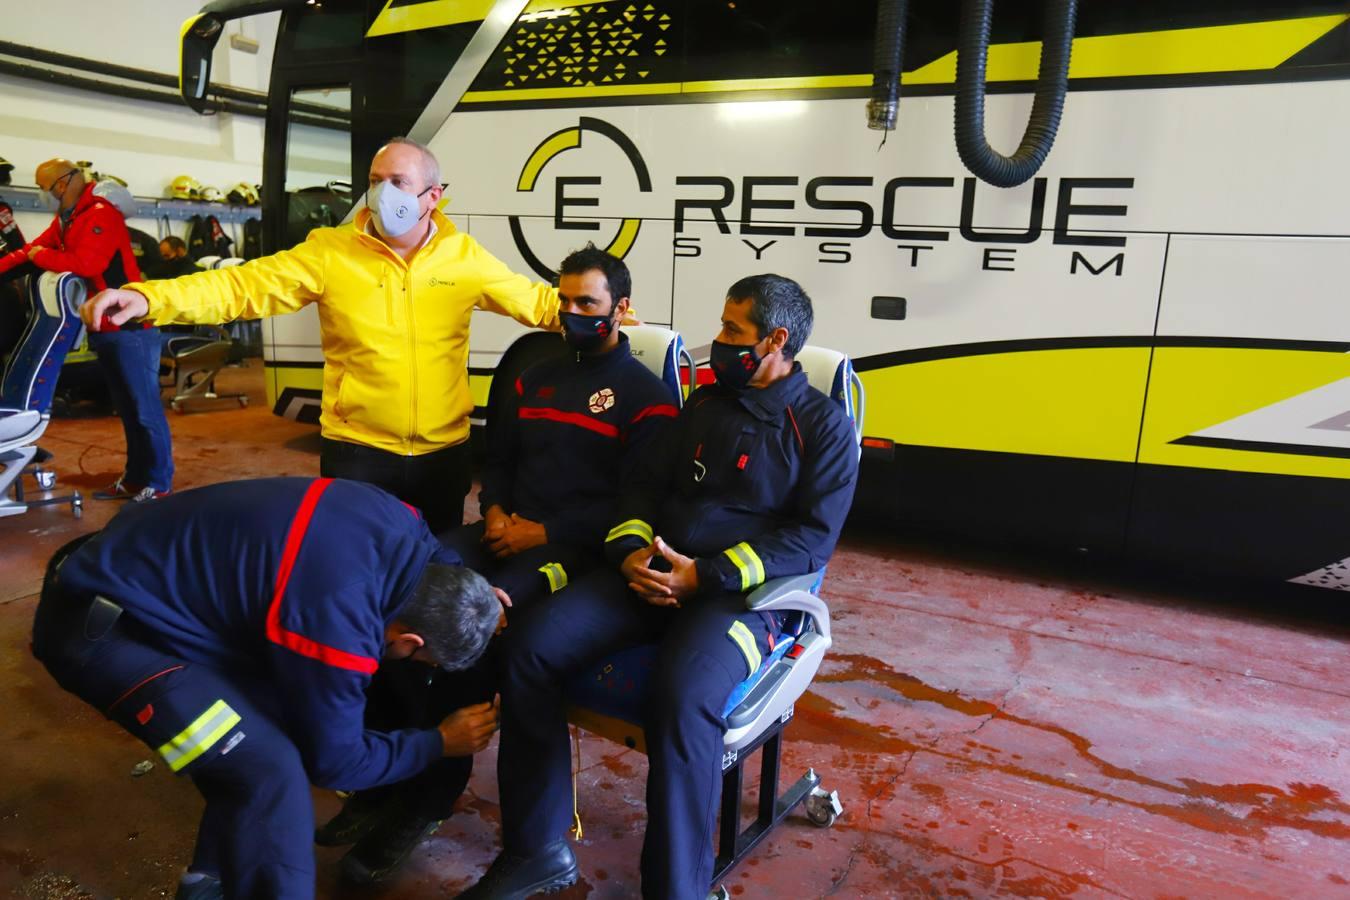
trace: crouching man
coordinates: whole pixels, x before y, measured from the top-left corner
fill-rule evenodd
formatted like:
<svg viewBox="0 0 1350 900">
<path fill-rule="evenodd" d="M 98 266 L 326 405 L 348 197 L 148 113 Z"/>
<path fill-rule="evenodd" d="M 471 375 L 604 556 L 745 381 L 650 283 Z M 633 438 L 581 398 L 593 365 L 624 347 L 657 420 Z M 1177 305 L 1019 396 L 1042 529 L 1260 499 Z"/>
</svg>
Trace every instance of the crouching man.
<svg viewBox="0 0 1350 900">
<path fill-rule="evenodd" d="M 503 618 L 495 590 L 436 542 L 417 513 L 378 487 L 333 479 L 275 478 L 214 485 L 126 509 L 101 531 L 64 547 L 50 562 L 34 622 L 33 651 L 59 683 L 157 751 L 172 772 L 189 775 L 206 801 L 193 861 L 179 887 L 178 897 L 313 897 L 315 878 L 310 784 L 353 790 L 408 778 L 444 756 L 472 754 L 486 745 L 497 726 L 492 704 L 458 710 L 436 728 L 382 733 L 364 728 L 365 689 L 382 659 L 412 659 L 450 670 L 465 669 L 478 659 Z"/>
<path fill-rule="evenodd" d="M 768 578 L 814 572 L 827 564 L 851 503 L 859 460 L 853 428 L 839 406 L 809 385 L 796 356 L 812 330 L 812 303 L 796 282 L 772 274 L 738 280 L 728 292 L 711 362 L 718 383 L 697 389 L 662 439 L 648 466 L 622 486 L 619 510 L 604 547 L 611 567 L 598 569 L 518 616 L 505 634 L 505 672 L 502 684 L 502 736 L 498 757 L 504 850 L 465 898 L 513 900 L 576 882 L 578 865 L 564 836 L 573 814 L 564 684 L 614 650 L 651 642 L 660 645 L 643 722 L 650 764 L 647 788 L 648 824 L 640 863 L 644 897 L 702 900 L 710 888 L 724 733 L 723 707 L 732 690 L 757 669 L 780 625 L 771 614 L 747 612 L 745 596 Z"/>
</svg>

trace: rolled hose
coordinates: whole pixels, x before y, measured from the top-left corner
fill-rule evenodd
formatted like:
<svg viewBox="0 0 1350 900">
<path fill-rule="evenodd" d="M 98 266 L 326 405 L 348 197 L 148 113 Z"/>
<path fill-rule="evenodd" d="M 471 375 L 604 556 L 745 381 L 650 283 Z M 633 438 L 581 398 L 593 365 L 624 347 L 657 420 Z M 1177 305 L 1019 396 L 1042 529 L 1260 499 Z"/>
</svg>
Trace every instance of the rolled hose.
<svg viewBox="0 0 1350 900">
<path fill-rule="evenodd" d="M 963 0 L 959 27 L 955 106 L 955 135 L 959 156 L 968 169 L 983 181 L 999 187 L 1013 187 L 1024 183 L 1033 177 L 1045 161 L 1055 140 L 1062 113 L 1066 93 L 1077 6 L 1076 0 L 1046 0 L 1044 30 L 1036 91 L 1028 123 L 1019 147 L 1011 157 L 1002 155 L 989 145 L 985 133 L 986 68 L 994 0 Z"/>
<path fill-rule="evenodd" d="M 873 59 L 873 79 L 871 95 L 867 105 L 867 119 L 869 129 L 888 131 L 894 130 L 899 106 L 906 19 L 908 0 L 879 0 Z"/>
</svg>

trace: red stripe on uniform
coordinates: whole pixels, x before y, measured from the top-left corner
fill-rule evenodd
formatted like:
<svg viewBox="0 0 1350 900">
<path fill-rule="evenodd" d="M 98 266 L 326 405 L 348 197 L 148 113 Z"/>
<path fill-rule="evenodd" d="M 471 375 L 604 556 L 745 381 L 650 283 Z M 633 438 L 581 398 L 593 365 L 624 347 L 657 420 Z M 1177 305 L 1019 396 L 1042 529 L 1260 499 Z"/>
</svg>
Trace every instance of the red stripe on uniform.
<svg viewBox="0 0 1350 900">
<path fill-rule="evenodd" d="M 675 406 L 667 404 L 661 404 L 647 407 L 638 412 L 630 421 L 630 425 L 650 416 L 660 416 L 675 417 L 679 414 Z"/>
<path fill-rule="evenodd" d="M 278 568 L 272 602 L 268 612 L 266 628 L 269 640 L 303 656 L 317 660 L 327 665 L 373 675 L 378 667 L 377 661 L 371 658 L 345 652 L 319 643 L 283 628 L 280 623 L 281 605 L 291 573 L 320 497 L 332 482 L 332 478 L 320 478 L 312 482 L 305 494 L 288 531 L 281 562 Z"/>
<path fill-rule="evenodd" d="M 582 414 L 566 412 L 546 407 L 526 407 L 519 410 L 519 419 L 540 419 L 568 424 L 588 429 L 607 437 L 617 438 L 619 433 L 617 426 L 596 420 Z"/>
</svg>

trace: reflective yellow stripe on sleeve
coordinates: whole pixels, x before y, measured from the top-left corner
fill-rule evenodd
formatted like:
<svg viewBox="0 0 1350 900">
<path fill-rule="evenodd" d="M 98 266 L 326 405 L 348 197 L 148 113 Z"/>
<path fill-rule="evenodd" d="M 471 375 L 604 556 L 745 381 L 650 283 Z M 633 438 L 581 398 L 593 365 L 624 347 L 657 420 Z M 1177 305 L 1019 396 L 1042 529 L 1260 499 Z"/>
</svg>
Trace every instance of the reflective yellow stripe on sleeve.
<svg viewBox="0 0 1350 900">
<path fill-rule="evenodd" d="M 218 700 L 180 733 L 161 746 L 158 751 L 173 772 L 178 772 L 209 749 L 232 728 L 241 721 L 241 717 L 223 700 Z"/>
<path fill-rule="evenodd" d="M 567 586 L 568 582 L 568 577 L 562 565 L 558 563 L 548 563 L 538 569 L 548 580 L 551 593 L 556 592 Z"/>
<path fill-rule="evenodd" d="M 648 544 L 652 543 L 654 532 L 651 525 L 640 519 L 630 519 L 612 528 L 606 538 L 606 543 L 627 536 L 635 536 L 641 538 Z"/>
<path fill-rule="evenodd" d="M 765 578 L 765 570 L 761 559 L 750 545 L 746 542 L 742 542 L 724 551 L 725 555 L 736 565 L 741 577 L 741 590 L 746 591 L 764 582 Z"/>
<path fill-rule="evenodd" d="M 738 646 L 746 658 L 749 675 L 753 675 L 759 668 L 763 657 L 758 648 L 753 634 L 743 622 L 736 620 L 728 631 L 728 635 Z"/>
</svg>

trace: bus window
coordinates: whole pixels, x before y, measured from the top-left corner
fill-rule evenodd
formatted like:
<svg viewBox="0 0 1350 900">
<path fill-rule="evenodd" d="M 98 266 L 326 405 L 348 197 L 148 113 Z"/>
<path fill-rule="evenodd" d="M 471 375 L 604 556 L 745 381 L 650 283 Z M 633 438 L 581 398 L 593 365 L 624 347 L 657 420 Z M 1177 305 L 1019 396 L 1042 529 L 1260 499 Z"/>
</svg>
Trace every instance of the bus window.
<svg viewBox="0 0 1350 900">
<path fill-rule="evenodd" d="M 334 226 L 340 223 L 352 205 L 351 173 L 352 169 L 350 130 L 342 131 L 329 127 L 319 127 L 292 119 L 288 126 L 286 149 L 285 190 L 287 213 L 283 247 L 299 244 L 315 227 Z M 291 95 L 291 106 L 320 106 L 350 114 L 351 100 L 350 87 L 294 90 Z"/>
</svg>

